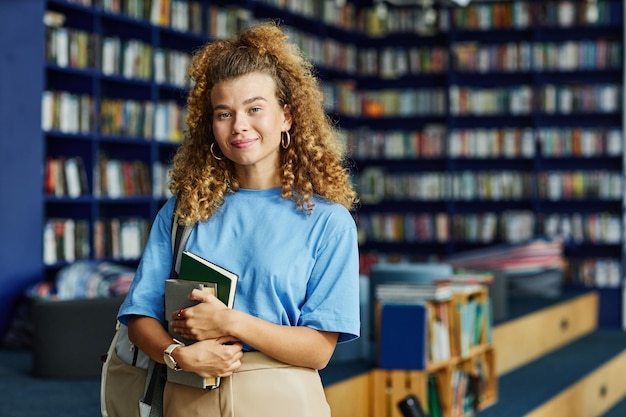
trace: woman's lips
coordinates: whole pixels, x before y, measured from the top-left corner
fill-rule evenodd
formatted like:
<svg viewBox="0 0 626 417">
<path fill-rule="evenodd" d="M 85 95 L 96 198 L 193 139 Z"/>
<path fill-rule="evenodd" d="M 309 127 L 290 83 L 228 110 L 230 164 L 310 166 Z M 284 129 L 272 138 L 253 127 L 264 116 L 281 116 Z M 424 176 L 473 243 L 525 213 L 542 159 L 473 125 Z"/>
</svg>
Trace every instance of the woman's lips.
<svg viewBox="0 0 626 417">
<path fill-rule="evenodd" d="M 251 145 L 252 143 L 256 142 L 257 139 L 240 139 L 242 140 L 238 140 L 231 142 L 231 146 L 232 146 L 239 149 L 245 148 Z"/>
</svg>

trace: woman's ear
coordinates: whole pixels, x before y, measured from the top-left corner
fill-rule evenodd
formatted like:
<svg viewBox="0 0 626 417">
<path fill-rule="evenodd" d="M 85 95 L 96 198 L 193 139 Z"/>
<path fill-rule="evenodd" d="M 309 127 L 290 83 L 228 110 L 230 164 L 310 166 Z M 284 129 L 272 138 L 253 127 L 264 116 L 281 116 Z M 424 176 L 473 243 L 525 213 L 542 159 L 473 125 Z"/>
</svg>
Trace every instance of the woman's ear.
<svg viewBox="0 0 626 417">
<path fill-rule="evenodd" d="M 283 125 L 285 129 L 283 130 L 288 131 L 291 129 L 292 123 L 292 117 L 289 105 L 285 104 L 283 107 L 284 121 Z"/>
</svg>

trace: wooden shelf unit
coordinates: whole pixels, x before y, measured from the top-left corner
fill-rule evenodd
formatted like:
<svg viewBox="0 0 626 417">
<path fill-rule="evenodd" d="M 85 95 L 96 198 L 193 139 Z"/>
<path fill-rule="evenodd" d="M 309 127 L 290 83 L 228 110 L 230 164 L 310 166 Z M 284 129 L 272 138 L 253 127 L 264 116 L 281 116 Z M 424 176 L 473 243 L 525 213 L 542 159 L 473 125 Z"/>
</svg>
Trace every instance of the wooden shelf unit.
<svg viewBox="0 0 626 417">
<path fill-rule="evenodd" d="M 371 374 L 371 383 L 370 402 L 372 415 L 378 417 L 403 417 L 396 404 L 410 393 L 417 395 L 424 410 L 428 410 L 428 386 L 430 377 L 435 376 L 442 417 L 459 417 L 470 416 L 472 412 L 463 412 L 462 407 L 465 397 L 465 382 L 457 382 L 458 372 L 481 379 L 477 410 L 481 410 L 495 403 L 497 398 L 496 352 L 489 335 L 491 324 L 490 315 L 482 315 L 486 325 L 480 331 L 476 344 L 461 336 L 462 314 L 460 308 L 466 308 L 471 301 L 488 307 L 489 299 L 487 288 L 483 286 L 468 293 L 455 293 L 451 299 L 437 302 L 426 301 L 430 321 L 435 310 L 435 304 L 443 305 L 449 319 L 448 333 L 451 353 L 448 360 L 434 362 L 428 357 L 425 370 L 374 369 Z M 465 350 L 460 347 L 463 342 L 467 345 Z M 438 415 L 429 410 L 431 417 Z"/>
</svg>

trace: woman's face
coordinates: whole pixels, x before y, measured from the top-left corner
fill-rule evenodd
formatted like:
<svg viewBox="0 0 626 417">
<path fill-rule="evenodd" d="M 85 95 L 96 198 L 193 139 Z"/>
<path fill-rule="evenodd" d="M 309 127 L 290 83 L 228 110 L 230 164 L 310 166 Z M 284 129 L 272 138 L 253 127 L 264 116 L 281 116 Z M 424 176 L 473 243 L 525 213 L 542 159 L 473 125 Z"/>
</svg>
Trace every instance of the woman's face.
<svg viewBox="0 0 626 417">
<path fill-rule="evenodd" d="M 278 174 L 279 148 L 281 141 L 281 132 L 290 130 L 291 124 L 291 115 L 288 106 L 281 106 L 276 97 L 276 89 L 274 81 L 268 74 L 253 73 L 216 84 L 212 90 L 210 98 L 213 109 L 212 127 L 215 138 L 223 155 L 235 163 L 239 180 L 252 176 L 276 179 Z"/>
</svg>

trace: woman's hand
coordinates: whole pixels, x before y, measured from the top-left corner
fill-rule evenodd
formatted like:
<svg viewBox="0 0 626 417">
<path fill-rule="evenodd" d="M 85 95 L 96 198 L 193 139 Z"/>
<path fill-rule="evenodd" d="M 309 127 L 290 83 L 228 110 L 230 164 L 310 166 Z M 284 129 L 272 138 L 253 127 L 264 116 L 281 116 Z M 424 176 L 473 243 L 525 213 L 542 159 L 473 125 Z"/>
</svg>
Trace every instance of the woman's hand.
<svg viewBox="0 0 626 417">
<path fill-rule="evenodd" d="M 182 337 L 189 340 L 199 341 L 218 338 L 229 335 L 223 329 L 224 322 L 230 309 L 212 294 L 196 289 L 190 294 L 190 299 L 199 301 L 199 304 L 185 309 L 181 309 L 174 313 L 171 318 L 171 324 L 173 331 Z"/>
<path fill-rule="evenodd" d="M 220 338 L 205 340 L 175 349 L 173 355 L 178 364 L 183 370 L 194 372 L 203 377 L 225 377 L 230 375 L 241 366 L 241 359 L 243 355 L 242 348 L 242 344 L 238 342 L 233 337 L 220 337 Z"/>
</svg>

